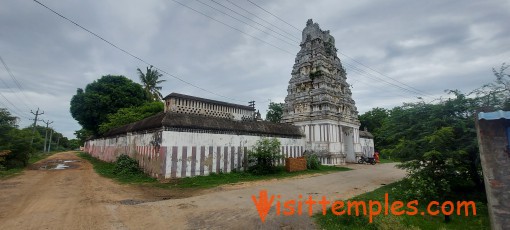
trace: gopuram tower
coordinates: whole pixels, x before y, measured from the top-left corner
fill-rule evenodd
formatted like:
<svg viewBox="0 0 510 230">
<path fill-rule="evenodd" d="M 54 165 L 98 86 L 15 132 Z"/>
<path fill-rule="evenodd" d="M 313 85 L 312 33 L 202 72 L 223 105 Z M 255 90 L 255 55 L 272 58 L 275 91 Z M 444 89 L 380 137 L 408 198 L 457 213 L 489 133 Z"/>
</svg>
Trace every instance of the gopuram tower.
<svg viewBox="0 0 510 230">
<path fill-rule="evenodd" d="M 317 153 L 323 164 L 334 165 L 349 162 L 356 162 L 356 157 L 362 155 L 359 134 L 359 126 L 358 113 L 349 86 L 346 80 L 346 72 L 337 56 L 337 51 L 334 38 L 326 31 L 322 31 L 318 24 L 309 19 L 302 33 L 301 49 L 298 53 L 293 68 L 284 107 L 282 122 L 291 123 L 300 127 L 306 136 L 307 143 L 306 150 Z"/>
</svg>

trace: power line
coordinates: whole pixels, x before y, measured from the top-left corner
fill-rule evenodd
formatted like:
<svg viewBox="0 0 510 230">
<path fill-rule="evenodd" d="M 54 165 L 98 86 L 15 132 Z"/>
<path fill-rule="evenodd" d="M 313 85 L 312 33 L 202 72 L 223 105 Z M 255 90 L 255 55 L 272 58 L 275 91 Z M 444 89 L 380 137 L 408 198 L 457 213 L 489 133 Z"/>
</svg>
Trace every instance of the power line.
<svg viewBox="0 0 510 230">
<path fill-rule="evenodd" d="M 263 25 L 260 23 L 245 16 L 230 8 L 214 0 L 210 0 L 218 5 L 219 5 L 240 16 L 255 23 L 260 26 L 273 32 L 277 34 L 294 42 L 298 42 L 299 44 L 299 41 L 282 34 L 268 27 Z M 252 25 L 250 25 L 245 22 L 242 22 L 250 26 Z M 295 44 L 290 44 L 293 45 Z M 298 37 L 297 39 L 299 39 Z"/>
<path fill-rule="evenodd" d="M 415 93 L 425 96 L 429 96 L 429 94 L 423 91 L 404 83 L 386 75 L 364 64 L 349 56 L 345 54 L 340 51 L 337 52 L 350 59 L 366 68 L 367 68 L 379 74 L 396 82 L 414 90 Z M 247 1 L 271 15 L 290 26 L 300 31 L 302 31 L 276 15 L 272 13 L 255 3 L 250 0 L 247 0 Z M 387 83 L 397 87 L 401 89 L 403 89 L 403 87 L 401 87 L 381 79 L 382 78 L 378 78 Z M 410 90 L 406 89 L 404 90 L 408 91 Z"/>
<path fill-rule="evenodd" d="M 183 6 L 200 14 L 226 26 L 237 31 L 253 38 L 269 45 L 282 51 L 287 53 L 291 55 L 295 55 L 294 54 L 282 48 L 265 41 L 259 38 L 249 34 L 237 28 L 227 24 L 210 16 L 191 7 L 175 0 L 171 0 L 178 4 Z M 33 0 L 35 1 L 37 0 Z"/>
<path fill-rule="evenodd" d="M 365 67 L 379 74 L 392 80 L 410 88 L 421 94 L 425 96 L 428 96 L 429 94 L 423 91 L 411 86 L 404 83 L 400 81 L 386 75 L 368 66 L 345 54 L 339 51 L 337 52 L 344 56 Z"/>
<path fill-rule="evenodd" d="M 302 31 L 298 28 L 294 26 L 277 16 L 263 8 L 250 0 L 246 0 L 257 7 L 261 9 L 267 13 L 273 16 L 283 22 L 297 30 L 301 32 Z"/>
<path fill-rule="evenodd" d="M 273 35 L 272 34 L 261 29 L 253 26 L 233 16 L 218 9 L 199 0 L 195 0 L 198 2 L 225 15 L 236 20 L 253 28 L 257 30 L 282 41 L 290 45 L 295 45 L 287 41 Z"/>
<path fill-rule="evenodd" d="M 234 101 L 242 101 L 237 99 L 236 99 L 218 94 L 196 85 L 181 78 L 169 73 L 163 69 L 159 68 L 145 60 L 135 55 L 107 40 L 99 35 L 84 27 L 63 15 L 57 12 L 51 8 L 42 3 L 37 0 L 32 0 L 53 13 L 57 15 L 61 18 L 69 22 L 82 29 L 99 39 L 113 47 L 130 56 L 133 58 L 138 60 L 150 66 L 151 65 L 160 72 L 165 73 L 165 74 L 174 78 L 184 83 L 206 92 L 210 93 L 214 95 L 228 99 Z"/>
<path fill-rule="evenodd" d="M 240 9 L 249 14 L 257 18 L 262 21 L 266 22 L 267 24 L 271 25 L 276 28 L 285 33 L 297 39 L 301 39 L 298 37 L 297 37 L 283 29 L 262 18 L 240 6 L 229 0 L 226 0 L 226 1 Z"/>
<path fill-rule="evenodd" d="M 0 92 L 0 96 L 4 98 L 6 102 L 7 102 L 16 110 L 18 110 L 16 111 L 20 113 L 18 115 L 22 116 L 20 117 L 28 118 L 22 114 L 25 113 L 20 109 L 8 99 Z"/>
<path fill-rule="evenodd" d="M 36 107 L 38 106 L 34 104 L 33 104 L 29 98 L 28 98 L 24 92 L 24 90 L 21 84 L 20 83 L 13 74 L 8 66 L 1 56 L 0 55 L 0 60 L 5 68 L 9 75 L 12 79 L 19 90 L 28 102 L 35 106 Z M 24 105 L 29 109 L 30 109 L 28 105 L 28 104 L 25 103 L 25 101 L 23 101 Z M 3 83 L 3 80 L 2 81 Z M 5 85 L 5 82 L 4 83 Z"/>
</svg>

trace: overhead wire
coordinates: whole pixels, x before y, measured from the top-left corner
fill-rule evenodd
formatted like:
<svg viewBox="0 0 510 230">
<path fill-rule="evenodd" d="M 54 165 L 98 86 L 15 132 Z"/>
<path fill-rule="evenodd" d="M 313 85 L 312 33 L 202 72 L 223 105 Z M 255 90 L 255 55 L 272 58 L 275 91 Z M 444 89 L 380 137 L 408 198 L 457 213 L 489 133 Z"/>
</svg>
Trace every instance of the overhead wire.
<svg viewBox="0 0 510 230">
<path fill-rule="evenodd" d="M 194 84 L 172 74 L 162 69 L 155 66 L 141 58 L 116 45 L 95 33 L 59 13 L 45 5 L 37 0 L 32 0 L 35 2 L 49 10 L 67 21 L 68 21 L 96 37 L 105 42 L 111 46 L 132 57 L 148 65 L 151 65 L 161 72 L 178 80 L 201 90 L 212 94 L 221 97 L 231 100 L 236 101 L 243 101 L 216 93 Z M 249 34 L 239 29 L 219 20 L 212 17 L 202 12 L 197 10 L 192 7 L 175 0 L 171 0 L 174 2 L 206 17 L 217 22 L 237 31 L 253 38 L 289 54 L 294 55 L 294 54 L 280 47 L 256 37 Z M 424 95 L 423 91 L 419 91 L 419 90 L 395 79 L 391 78 L 393 80 L 397 82 L 413 89 L 414 90 L 410 90 L 387 81 L 376 76 L 376 78 L 386 83 L 408 92 L 414 92 L 415 94 L 419 94 Z M 289 23 L 275 15 L 249 0 L 246 0 L 249 2 L 296 29 L 298 29 Z M 359 62 L 354 59 L 349 57 L 350 59 L 354 60 L 359 64 L 367 68 L 384 76 L 383 74 Z M 356 68 L 357 72 L 365 76 L 368 76 L 366 71 Z M 218 11 L 222 12 L 227 15 L 227 14 L 211 6 L 199 1 L 201 3 L 205 5 Z M 241 20 L 237 19 L 237 20 L 247 24 Z M 231 14 L 230 17 L 235 18 Z M 338 52 L 345 56 L 347 56 L 340 52 Z M 354 64 L 349 66 L 354 67 Z M 231 11 L 235 10 L 229 9 Z M 373 79 L 375 77 L 370 77 Z M 213 2 L 218 3 L 212 0 Z M 289 39 L 288 37 L 285 38 Z"/>
<path fill-rule="evenodd" d="M 145 64 L 153 67 L 160 72 L 165 74 L 178 80 L 184 83 L 194 87 L 208 93 L 224 98 L 234 101 L 242 101 L 237 99 L 225 96 L 208 90 L 204 88 L 185 80 L 158 67 L 141 58 L 122 48 L 118 46 L 94 32 L 88 29 L 74 21 L 61 14 L 49 7 L 37 0 L 32 0 L 35 2 L 58 16 L 63 19 L 69 22 L 85 31 L 106 43 L 120 51 Z"/>
<path fill-rule="evenodd" d="M 294 26 L 277 16 L 267 10 L 263 8 L 257 4 L 251 1 L 252 0 L 246 0 L 249 2 L 254 5 L 260 9 L 261 9 L 267 13 L 273 16 L 283 22 L 300 32 L 301 32 L 301 29 L 298 28 Z"/>
<path fill-rule="evenodd" d="M 282 51 L 291 55 L 295 55 L 289 51 L 282 48 L 273 44 L 263 40 L 259 38 L 249 34 L 241 30 L 226 23 L 216 19 L 202 12 L 195 9 L 176 0 L 171 0 L 174 2 L 191 10 L 215 21 L 228 27 L 246 35 L 255 39 L 259 41 L 267 44 Z"/>
<path fill-rule="evenodd" d="M 300 43 L 299 42 L 299 40 L 295 40 L 300 38 L 291 38 L 288 36 L 282 34 L 274 30 L 269 27 L 265 26 L 262 24 L 236 11 L 227 6 L 224 5 L 214 0 L 209 0 L 236 14 L 246 19 L 255 23 L 260 26 L 277 34 L 292 41 Z M 243 22 L 249 26 L 252 26 L 248 24 L 249 23 Z M 199 1 L 201 0 L 196 0 Z M 293 45 L 295 44 L 290 44 Z M 285 42 L 287 42 L 286 40 Z"/>
<path fill-rule="evenodd" d="M 247 13 L 264 22 L 272 26 L 286 34 L 291 36 L 297 39 L 301 39 L 298 37 L 294 36 L 294 34 L 292 34 L 281 28 L 266 20 L 262 18 L 240 6 L 229 0 L 226 0 L 226 1 L 240 9 Z"/>
<path fill-rule="evenodd" d="M 259 28 L 253 26 L 233 16 L 218 9 L 199 0 L 195 0 L 198 2 L 204 5 L 221 13 L 229 17 L 246 25 L 259 31 L 275 38 L 288 44 L 292 46 L 293 44 L 279 37 L 275 36 L 272 34 Z"/>
<path fill-rule="evenodd" d="M 411 89 L 413 90 L 405 89 L 405 91 L 412 91 L 422 96 L 428 97 L 431 95 L 429 94 L 416 88 L 398 80 L 380 72 L 368 66 L 349 56 L 345 54 L 340 51 L 336 51 L 346 57 L 352 60 L 358 64 L 370 70 L 394 81 Z M 258 8 L 262 10 L 283 22 L 288 25 L 300 31 L 299 29 L 283 19 L 265 9 L 259 5 L 250 0 L 246 0 Z M 392 85 L 401 89 L 404 89 L 404 87 L 398 86 L 394 84 L 382 79 L 383 78 L 375 77 L 379 79 L 380 79 L 386 83 Z"/>
<path fill-rule="evenodd" d="M 20 83 L 16 78 L 2 57 L 0 55 L 0 63 L 1 61 L 5 69 L 17 87 L 19 91 L 26 100 L 26 101 L 33 105 L 34 107 L 38 107 L 28 98 L 24 92 L 25 91 L 21 84 Z M 25 100 L 21 100 L 28 110 L 30 107 L 25 101 Z M 14 93 L 15 93 L 7 84 L 2 78 L 2 82 Z"/>
</svg>

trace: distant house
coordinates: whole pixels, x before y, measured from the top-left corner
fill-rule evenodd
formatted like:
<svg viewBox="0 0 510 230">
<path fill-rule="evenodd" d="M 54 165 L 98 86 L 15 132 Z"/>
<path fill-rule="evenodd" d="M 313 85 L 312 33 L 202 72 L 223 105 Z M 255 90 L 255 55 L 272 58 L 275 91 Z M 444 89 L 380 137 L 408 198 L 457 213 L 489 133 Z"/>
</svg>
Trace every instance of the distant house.
<svg viewBox="0 0 510 230">
<path fill-rule="evenodd" d="M 498 112 L 479 113 L 476 120 L 476 127 L 484 179 L 487 196 L 492 229 L 507 229 L 510 225 L 510 134 L 510 111 L 496 111 Z"/>
</svg>

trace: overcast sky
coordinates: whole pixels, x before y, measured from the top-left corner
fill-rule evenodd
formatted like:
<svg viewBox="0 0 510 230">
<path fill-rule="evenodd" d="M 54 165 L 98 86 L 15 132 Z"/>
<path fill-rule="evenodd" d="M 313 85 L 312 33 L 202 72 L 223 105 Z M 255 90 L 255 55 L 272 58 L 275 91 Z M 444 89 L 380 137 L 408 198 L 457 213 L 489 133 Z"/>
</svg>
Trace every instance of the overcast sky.
<svg viewBox="0 0 510 230">
<path fill-rule="evenodd" d="M 501 66 L 502 62 L 510 63 L 510 0 L 419 1 L 399 0 L 377 1 L 355 0 L 334 0 L 312 1 L 283 0 L 273 1 L 251 0 L 255 5 L 245 0 L 207 0 L 193 1 L 175 0 L 191 8 L 187 8 L 171 0 L 126 1 L 122 0 L 81 1 L 39 0 L 45 5 L 121 48 L 166 72 L 214 93 L 191 86 L 165 74 L 162 95 L 174 92 L 242 104 L 254 99 L 264 117 L 269 101 L 284 102 L 295 57 L 300 48 L 301 32 L 310 18 L 335 37 L 338 55 L 347 71 L 347 80 L 352 86 L 353 97 L 361 114 L 375 107 L 390 108 L 414 101 L 421 95 L 427 102 L 446 95 L 444 89 L 457 89 L 468 92 L 495 79 L 491 68 Z M 39 108 L 45 112 L 40 118 L 54 121 L 53 127 L 68 137 L 74 137 L 74 131 L 81 128 L 69 112 L 71 98 L 77 91 L 105 74 L 124 75 L 138 83 L 137 68 L 145 69 L 146 64 L 115 48 L 31 0 L 0 0 L 0 55 L 18 82 L 19 87 L 2 65 L 0 65 L 0 107 L 6 107 L 15 115 L 20 117 L 20 127 L 28 126 L 33 115 L 29 111 Z M 248 23 L 242 23 L 224 14 L 228 14 Z"/>
</svg>

